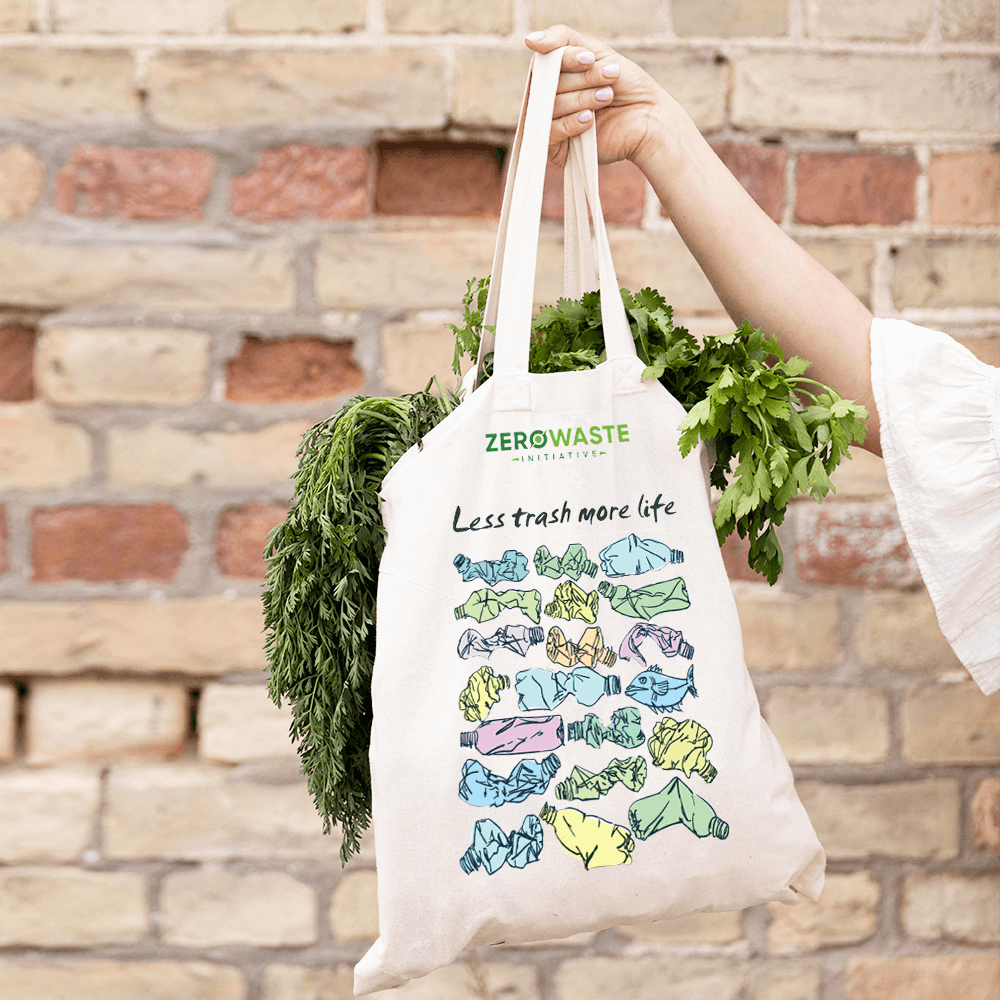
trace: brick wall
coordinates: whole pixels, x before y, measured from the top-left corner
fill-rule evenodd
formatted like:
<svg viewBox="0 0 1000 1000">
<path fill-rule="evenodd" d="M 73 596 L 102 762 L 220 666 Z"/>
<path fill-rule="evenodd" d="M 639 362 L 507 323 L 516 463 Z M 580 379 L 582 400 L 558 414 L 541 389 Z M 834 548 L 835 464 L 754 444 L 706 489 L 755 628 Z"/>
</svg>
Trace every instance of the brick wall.
<svg viewBox="0 0 1000 1000">
<path fill-rule="evenodd" d="M 350 995 L 350 967 L 376 932 L 372 846 L 343 871 L 298 778 L 284 714 L 264 696 L 258 596 L 263 536 L 286 510 L 298 435 L 354 392 L 405 392 L 448 370 L 451 320 L 468 277 L 488 272 L 503 168 L 527 63 L 522 33 L 560 19 L 609 38 L 669 86 L 764 209 L 880 315 L 902 316 L 949 331 L 985 360 L 1000 364 L 998 21 L 996 0 L 630 0 L 612 5 L 561 0 L 0 0 L 0 831 L 0 991 L 6 1000 L 156 996 L 165 1000 L 316 1000 Z M 880 461 L 858 452 L 826 505 L 799 504 L 782 529 L 788 569 L 774 590 L 752 578 L 735 543 L 726 549 L 763 710 L 795 768 L 801 793 L 831 860 L 822 902 L 695 917 L 518 949 L 493 949 L 403 991 L 412 996 L 577 1000 L 614 996 L 727 1000 L 994 1000 L 1000 987 L 998 701 L 979 696 L 944 642 L 902 534 Z M 602 179 L 621 282 L 657 285 L 696 331 L 727 327 L 716 298 L 633 167 L 605 167 Z M 548 186 L 538 298 L 560 293 L 558 177 Z"/>
</svg>

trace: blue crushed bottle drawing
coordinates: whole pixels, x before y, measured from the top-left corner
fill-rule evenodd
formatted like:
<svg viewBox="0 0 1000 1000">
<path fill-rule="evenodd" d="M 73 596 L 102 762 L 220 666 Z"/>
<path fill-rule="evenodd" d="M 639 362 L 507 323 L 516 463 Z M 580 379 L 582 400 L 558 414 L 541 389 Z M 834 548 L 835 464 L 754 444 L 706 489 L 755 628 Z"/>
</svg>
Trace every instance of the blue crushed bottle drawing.
<svg viewBox="0 0 1000 1000">
<path fill-rule="evenodd" d="M 651 538 L 641 539 L 636 534 L 631 534 L 603 548 L 599 555 L 602 573 L 611 578 L 633 575 L 640 575 L 668 564 L 675 564 L 684 562 L 683 552 Z"/>
<path fill-rule="evenodd" d="M 517 869 L 522 869 L 528 864 L 538 860 L 543 846 L 542 824 L 537 815 L 527 815 L 519 828 L 508 835 L 491 819 L 478 820 L 474 825 L 471 845 L 458 861 L 465 874 L 470 874 L 482 867 L 492 876 L 505 864 Z"/>
<path fill-rule="evenodd" d="M 528 575 L 527 560 L 526 556 L 516 550 L 511 549 L 504 552 L 499 560 L 485 560 L 474 562 L 466 555 L 459 554 L 454 557 L 453 564 L 466 582 L 479 578 L 491 587 L 502 581 L 519 583 Z"/>
<path fill-rule="evenodd" d="M 519 710 L 526 711 L 555 708 L 572 694 L 580 704 L 590 707 L 602 697 L 621 693 L 621 680 L 615 675 L 605 677 L 587 666 L 579 666 L 567 673 L 536 668 L 521 671 L 516 674 L 515 689 L 519 696 Z"/>
<path fill-rule="evenodd" d="M 531 647 L 545 641 L 545 633 L 543 627 L 515 624 L 501 627 L 487 638 L 474 629 L 467 629 L 458 640 L 457 654 L 465 660 L 474 655 L 489 657 L 497 650 L 507 650 L 524 657 Z"/>
<path fill-rule="evenodd" d="M 657 712 L 672 712 L 678 710 L 684 698 L 689 694 L 694 697 L 699 697 L 694 685 L 694 664 L 689 669 L 686 678 L 679 678 L 663 674 L 659 667 L 651 667 L 635 677 L 625 690 L 625 695 Z"/>
<path fill-rule="evenodd" d="M 488 770 L 478 760 L 468 759 L 463 766 L 459 789 L 459 797 L 468 804 L 478 807 L 497 807 L 509 803 L 520 803 L 532 795 L 543 794 L 547 791 L 550 781 L 561 766 L 560 758 L 554 752 L 541 760 L 525 759 L 518 762 L 507 778 Z"/>
</svg>

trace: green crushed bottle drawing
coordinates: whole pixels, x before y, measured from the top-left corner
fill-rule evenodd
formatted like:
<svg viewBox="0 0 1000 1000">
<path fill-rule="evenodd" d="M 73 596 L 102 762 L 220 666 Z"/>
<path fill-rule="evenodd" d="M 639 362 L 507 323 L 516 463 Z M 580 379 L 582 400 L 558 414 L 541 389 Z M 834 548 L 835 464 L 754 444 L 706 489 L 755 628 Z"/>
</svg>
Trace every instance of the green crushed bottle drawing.
<svg viewBox="0 0 1000 1000">
<path fill-rule="evenodd" d="M 629 823 L 636 837 L 643 840 L 672 826 L 682 825 L 701 839 L 710 836 L 723 840 L 729 836 L 729 825 L 718 817 L 709 802 L 694 793 L 680 778 L 674 778 L 665 787 L 655 794 L 642 798 L 633 803 L 629 810 Z"/>
<path fill-rule="evenodd" d="M 628 749 L 635 749 L 645 743 L 645 736 L 642 730 L 639 709 L 630 706 L 617 709 L 612 712 L 609 726 L 605 726 L 596 714 L 588 713 L 583 720 L 569 722 L 566 728 L 567 741 L 583 741 L 591 747 L 598 748 L 606 741 L 611 742 Z"/>
<path fill-rule="evenodd" d="M 533 561 L 537 575 L 557 579 L 564 575 L 576 582 L 584 574 L 591 577 L 595 576 L 598 568 L 597 564 L 589 559 L 583 546 L 578 543 L 570 543 L 562 557 L 554 556 L 545 545 L 539 546 L 534 555 Z"/>
<path fill-rule="evenodd" d="M 562 800 L 578 800 L 585 801 L 597 799 L 606 794 L 618 783 L 634 792 L 640 791 L 645 783 L 647 772 L 647 764 L 643 757 L 636 756 L 624 759 L 613 759 L 601 772 L 593 773 L 577 765 L 573 769 L 569 776 L 557 785 L 555 791 L 556 797 Z"/>
<path fill-rule="evenodd" d="M 685 581 L 681 576 L 670 580 L 649 584 L 636 589 L 631 589 L 622 584 L 616 585 L 604 580 L 598 586 L 598 592 L 609 601 L 613 610 L 628 617 L 649 620 L 662 613 L 686 609 L 691 606 Z"/>
<path fill-rule="evenodd" d="M 481 589 L 474 592 L 465 603 L 454 609 L 455 619 L 471 618 L 480 623 L 491 620 L 499 616 L 505 610 L 518 609 L 536 625 L 540 622 L 541 596 L 539 590 L 529 590 L 525 591 L 513 589 L 498 592 L 488 589 Z"/>
</svg>

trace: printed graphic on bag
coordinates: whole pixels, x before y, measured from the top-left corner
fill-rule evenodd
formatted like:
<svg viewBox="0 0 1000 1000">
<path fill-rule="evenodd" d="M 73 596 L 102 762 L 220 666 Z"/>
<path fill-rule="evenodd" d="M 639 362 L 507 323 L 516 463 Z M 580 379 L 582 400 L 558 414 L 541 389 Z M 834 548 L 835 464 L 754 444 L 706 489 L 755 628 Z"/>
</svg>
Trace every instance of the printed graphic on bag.
<svg viewBox="0 0 1000 1000">
<path fill-rule="evenodd" d="M 583 573 L 591 577 L 595 576 L 598 568 L 596 563 L 588 559 L 584 547 L 578 543 L 570 543 L 562 557 L 553 556 L 545 545 L 539 546 L 534 555 L 533 562 L 538 575 L 556 579 L 564 575 L 577 582 Z"/>
<path fill-rule="evenodd" d="M 617 709 L 612 713 L 609 727 L 603 725 L 596 714 L 589 713 L 580 721 L 571 721 L 567 727 L 567 740 L 572 741 L 584 740 L 590 747 L 599 748 L 605 740 L 629 749 L 637 748 L 646 741 L 641 726 L 639 709 L 630 706 Z"/>
<path fill-rule="evenodd" d="M 457 649 L 458 655 L 466 660 L 474 654 L 489 657 L 498 649 L 505 649 L 524 657 L 532 646 L 542 642 L 545 635 L 543 628 L 520 625 L 505 625 L 488 637 L 484 637 L 474 629 L 467 629 L 459 639 Z"/>
<path fill-rule="evenodd" d="M 472 844 L 458 862 L 465 874 L 470 874 L 482 866 L 492 876 L 505 864 L 518 870 L 538 860 L 543 846 L 542 824 L 535 815 L 527 815 L 520 828 L 506 835 L 492 819 L 477 820 L 473 829 Z"/>
<path fill-rule="evenodd" d="M 700 775 L 707 783 L 711 783 L 717 775 L 717 770 L 706 758 L 713 744 L 712 737 L 703 726 L 691 719 L 680 721 L 670 718 L 663 718 L 656 723 L 648 743 L 648 749 L 654 765 L 665 770 L 680 769 L 688 779 L 692 773 Z"/>
<path fill-rule="evenodd" d="M 521 611 L 537 625 L 540 621 L 541 595 L 537 590 L 522 591 L 518 590 L 508 590 L 497 592 L 487 589 L 482 589 L 474 592 L 464 604 L 454 609 L 455 617 L 459 619 L 469 617 L 480 623 L 497 618 L 504 610 L 516 608 Z"/>
<path fill-rule="evenodd" d="M 516 717 L 484 721 L 476 730 L 460 732 L 460 746 L 474 748 L 483 755 L 506 754 L 519 754 L 554 751 L 564 744 L 564 724 L 561 716 L 554 716 Z"/>
<path fill-rule="evenodd" d="M 622 660 L 633 660 L 646 667 L 647 662 L 641 651 L 641 643 L 650 638 L 658 647 L 665 657 L 681 656 L 688 659 L 693 659 L 694 649 L 690 643 L 686 642 L 681 632 L 667 627 L 639 622 L 633 626 L 625 636 L 619 649 L 619 655 Z"/>
<path fill-rule="evenodd" d="M 578 643 L 570 642 L 558 626 L 553 626 L 549 631 L 546 643 L 546 655 L 550 661 L 563 666 L 571 667 L 578 663 L 593 667 L 600 665 L 607 667 L 613 666 L 617 658 L 616 653 L 609 647 L 605 646 L 602 630 L 597 625 L 585 629 Z"/>
<path fill-rule="evenodd" d="M 629 824 L 636 835 L 641 841 L 671 826 L 682 825 L 701 838 L 712 836 L 724 841 L 729 834 L 729 825 L 718 817 L 708 802 L 696 794 L 679 778 L 673 778 L 668 785 L 653 795 L 638 800 L 629 808 Z"/>
<path fill-rule="evenodd" d="M 499 560 L 485 560 L 473 562 L 465 554 L 457 554 L 452 562 L 466 583 L 474 579 L 481 579 L 490 586 L 502 581 L 520 583 L 528 574 L 527 557 L 516 550 L 511 549 L 504 552 Z"/>
<path fill-rule="evenodd" d="M 594 705 L 602 696 L 619 694 L 621 690 L 620 678 L 614 675 L 605 677 L 589 667 L 581 665 L 567 673 L 536 668 L 521 671 L 516 674 L 515 688 L 519 696 L 519 710 L 526 711 L 557 708 L 568 696 L 573 695 L 579 703 L 588 707 Z"/>
<path fill-rule="evenodd" d="M 699 697 L 694 685 L 694 664 L 689 669 L 685 679 L 663 675 L 659 667 L 651 667 L 635 677 L 625 690 L 626 695 L 657 712 L 677 711 L 683 700 L 689 693 L 694 697 Z"/>
<path fill-rule="evenodd" d="M 500 699 L 500 692 L 510 686 L 509 676 L 503 675 L 494 675 L 490 666 L 483 666 L 471 675 L 466 686 L 460 694 L 458 705 L 467 721 L 484 721 L 490 710 Z"/>
<path fill-rule="evenodd" d="M 615 585 L 603 580 L 598 586 L 598 592 L 609 600 L 612 608 L 619 613 L 629 617 L 649 620 L 662 613 L 690 608 L 690 602 L 685 581 L 680 576 L 673 579 L 647 585 L 633 590 L 624 585 Z"/>
<path fill-rule="evenodd" d="M 547 791 L 550 780 L 562 765 L 559 758 L 554 752 L 541 760 L 525 759 L 518 762 L 509 776 L 505 778 L 486 769 L 478 760 L 468 759 L 463 766 L 459 789 L 459 797 L 470 805 L 480 807 L 496 807 L 508 803 L 520 803 L 532 795 L 543 794 Z"/>
<path fill-rule="evenodd" d="M 587 592 L 572 581 L 568 580 L 557 585 L 552 602 L 545 606 L 546 616 L 570 620 L 577 619 L 592 624 L 596 622 L 599 609 L 599 599 L 597 591 Z"/>
<path fill-rule="evenodd" d="M 601 569 L 610 578 L 632 575 L 640 575 L 668 564 L 683 563 L 683 553 L 652 538 L 641 539 L 634 533 L 605 547 L 599 554 Z"/>
<path fill-rule="evenodd" d="M 539 815 L 542 821 L 552 826 L 557 837 L 565 850 L 581 859 L 585 869 L 631 864 L 634 847 L 633 837 L 625 827 L 570 807 L 557 810 L 546 803 Z"/>
<path fill-rule="evenodd" d="M 577 765 L 573 769 L 569 777 L 556 786 L 556 797 L 563 800 L 591 800 L 599 798 L 609 792 L 615 784 L 620 783 L 633 792 L 641 791 L 646 779 L 647 767 L 645 758 L 637 756 L 625 759 L 615 759 L 600 772 L 593 773 Z"/>
</svg>

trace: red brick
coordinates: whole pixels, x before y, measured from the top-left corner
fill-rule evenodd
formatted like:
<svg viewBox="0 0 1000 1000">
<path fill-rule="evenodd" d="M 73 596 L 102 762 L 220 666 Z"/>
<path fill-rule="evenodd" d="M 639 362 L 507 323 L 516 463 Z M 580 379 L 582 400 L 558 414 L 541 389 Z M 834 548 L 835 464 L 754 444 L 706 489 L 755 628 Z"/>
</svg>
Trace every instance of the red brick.
<svg viewBox="0 0 1000 1000">
<path fill-rule="evenodd" d="M 33 365 L 35 336 L 31 330 L 17 326 L 0 327 L 0 402 L 19 402 L 32 399 L 34 395 Z"/>
<path fill-rule="evenodd" d="M 781 221 L 785 200 L 785 170 L 788 154 L 785 148 L 768 145 L 760 146 L 744 143 L 725 143 L 713 147 L 715 152 L 762 209 L 775 221 Z"/>
<path fill-rule="evenodd" d="M 904 536 L 895 508 L 891 505 L 841 502 L 829 502 L 820 507 L 800 505 L 797 512 L 797 535 L 796 552 L 798 577 L 806 583 L 883 588 L 916 586 L 920 581 L 919 569 Z"/>
<path fill-rule="evenodd" d="M 970 805 L 971 829 L 974 843 L 977 850 L 1000 855 L 1000 779 L 994 778 L 980 780 Z"/>
<path fill-rule="evenodd" d="M 220 573 L 228 577 L 264 579 L 266 566 L 263 555 L 266 536 L 271 529 L 283 521 L 287 513 L 287 507 L 279 504 L 248 503 L 240 507 L 228 508 L 221 513 L 216 536 L 216 559 Z"/>
<path fill-rule="evenodd" d="M 6 507 L 0 504 L 0 574 L 6 573 L 9 567 L 8 548 L 8 531 Z"/>
<path fill-rule="evenodd" d="M 495 147 L 479 144 L 425 143 L 391 143 L 380 146 L 375 187 L 375 211 L 382 214 L 397 215 L 483 216 L 499 214 L 502 192 L 499 152 Z"/>
<path fill-rule="evenodd" d="M 36 510 L 32 516 L 32 557 L 33 579 L 41 583 L 69 580 L 101 581 L 170 580 L 175 576 L 189 543 L 188 531 L 184 516 L 169 504 L 84 505 Z"/>
<path fill-rule="evenodd" d="M 914 219 L 915 189 L 920 167 L 911 157 L 887 155 L 848 155 L 817 153 L 800 153 L 796 172 L 797 194 L 795 216 L 797 221 L 816 225 L 861 224 L 891 225 Z"/>
<path fill-rule="evenodd" d="M 304 218 L 333 219 L 354 219 L 364 217 L 369 211 L 372 176 L 371 157 L 365 147 L 322 147 L 294 144 L 261 152 L 256 170 L 232 179 L 230 197 L 233 214 L 258 222 Z"/>
<path fill-rule="evenodd" d="M 215 164 L 213 156 L 203 151 L 192 149 L 162 149 L 107 147 L 88 144 L 76 147 L 69 162 L 61 170 L 57 179 L 55 198 L 57 208 L 62 212 L 93 217 L 115 217 L 134 220 L 198 219 L 202 217 L 201 207 L 210 193 Z"/>
<path fill-rule="evenodd" d="M 766 582 L 766 578 L 754 571 L 749 565 L 747 559 L 750 544 L 748 539 L 743 539 L 735 532 L 726 539 L 721 549 L 723 559 L 727 574 L 731 581 Z"/>
<path fill-rule="evenodd" d="M 297 402 L 334 397 L 344 392 L 361 390 L 365 376 L 353 359 L 353 342 L 333 342 L 317 337 L 297 337 L 279 340 L 265 340 L 252 336 L 246 336 L 238 354 L 226 364 L 226 399 L 242 403 Z"/>
<path fill-rule="evenodd" d="M 851 963 L 845 978 L 844 1000 L 981 1000 L 995 1000 L 1000 993 L 1000 956 L 985 954 L 966 954 L 895 958 L 875 957 L 858 959 Z"/>
<path fill-rule="evenodd" d="M 985 150 L 933 154 L 929 169 L 930 221 L 934 224 L 979 225 L 1000 225 L 1000 152 Z"/>
<path fill-rule="evenodd" d="M 599 188 L 605 223 L 617 225 L 640 226 L 644 213 L 646 193 L 646 180 L 641 171 L 629 160 L 599 166 Z M 547 169 L 543 194 L 542 219 L 560 221 L 563 217 L 563 169 L 549 162 Z"/>
</svg>

